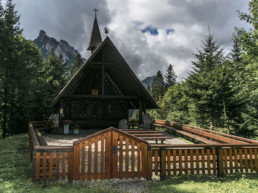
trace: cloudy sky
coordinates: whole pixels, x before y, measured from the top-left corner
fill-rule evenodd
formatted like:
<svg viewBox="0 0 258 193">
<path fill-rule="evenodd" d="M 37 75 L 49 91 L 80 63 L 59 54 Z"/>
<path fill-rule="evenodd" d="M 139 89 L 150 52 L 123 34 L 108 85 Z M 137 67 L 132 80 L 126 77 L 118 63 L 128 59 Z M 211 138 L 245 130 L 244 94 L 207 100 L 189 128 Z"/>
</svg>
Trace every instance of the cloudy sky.
<svg viewBox="0 0 258 193">
<path fill-rule="evenodd" d="M 248 0 L 140 0 L 35 0 L 12 0 L 16 5 L 16 9 L 21 17 L 20 23 L 23 29 L 25 37 L 29 39 L 35 39 L 42 28 L 50 37 L 54 37 L 58 40 L 63 39 L 67 41 L 81 53 L 87 59 L 91 53 L 86 50 L 94 18 L 94 12 L 92 11 L 96 6 L 99 10 L 98 15 L 98 21 L 102 32 L 105 25 L 110 28 L 109 36 L 116 46 L 120 51 L 122 55 L 140 79 L 154 75 L 159 69 L 164 73 L 168 65 L 172 63 L 179 80 L 186 78 L 188 73 L 191 69 L 191 62 L 194 58 L 193 55 L 200 46 L 204 36 L 208 34 L 208 26 L 218 42 L 222 43 L 226 53 L 231 49 L 231 37 L 235 27 L 250 27 L 244 22 L 239 20 L 236 11 L 239 10 L 243 12 L 248 12 Z M 106 36 L 102 33 L 103 38 Z"/>
</svg>

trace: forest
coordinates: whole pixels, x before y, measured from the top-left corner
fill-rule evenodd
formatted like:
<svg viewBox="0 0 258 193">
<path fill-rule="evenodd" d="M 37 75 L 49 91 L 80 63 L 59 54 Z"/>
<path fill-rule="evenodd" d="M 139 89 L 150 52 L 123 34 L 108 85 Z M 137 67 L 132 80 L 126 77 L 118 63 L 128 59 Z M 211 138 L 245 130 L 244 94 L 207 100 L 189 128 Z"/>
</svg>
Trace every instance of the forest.
<svg viewBox="0 0 258 193">
<path fill-rule="evenodd" d="M 257 0 L 253 0 L 249 2 L 249 13 L 244 13 L 238 12 L 239 19 L 246 21 L 251 26 L 249 30 L 235 28 L 235 32 L 232 36 L 233 48 L 230 54 L 226 54 L 220 43 L 213 34 L 209 32 L 203 39 L 202 47 L 198 49 L 194 55 L 195 58 L 192 63 L 193 68 L 189 74 L 188 78 L 180 82 L 176 82 L 176 75 L 171 64 L 170 64 L 164 77 L 159 70 L 152 84 L 147 89 L 156 101 L 160 108 L 149 112 L 154 118 L 163 119 L 189 124 L 211 129 L 223 129 L 230 133 L 250 137 L 257 137 L 258 132 L 258 15 Z M 83 63 L 82 57 L 78 54 L 73 63 L 71 69 L 68 68 L 61 55 L 57 56 L 52 49 L 47 59 L 42 59 L 40 50 L 30 41 L 23 36 L 19 21 L 20 17 L 16 10 L 12 0 L 8 0 L 4 6 L 0 0 L 0 134 L 2 138 L 27 131 L 29 121 L 37 121 L 46 120 L 52 111 L 48 106 L 52 100 Z"/>
<path fill-rule="evenodd" d="M 249 14 L 238 12 L 239 19 L 244 20 L 252 26 L 248 31 L 236 28 L 232 38 L 233 43 L 231 53 L 226 54 L 221 45 L 214 35 L 209 32 L 203 39 L 201 48 L 197 49 L 192 62 L 193 67 L 189 74 L 188 78 L 180 82 L 176 82 L 177 77 L 172 66 L 170 64 L 164 77 L 159 70 L 152 84 L 147 88 L 160 107 L 158 110 L 151 110 L 150 113 L 154 118 L 168 120 L 172 120 L 180 123 L 193 125 L 208 129 L 215 129 L 229 133 L 249 137 L 258 137 L 258 6 L 257 1 L 254 0 L 249 3 Z"/>
</svg>

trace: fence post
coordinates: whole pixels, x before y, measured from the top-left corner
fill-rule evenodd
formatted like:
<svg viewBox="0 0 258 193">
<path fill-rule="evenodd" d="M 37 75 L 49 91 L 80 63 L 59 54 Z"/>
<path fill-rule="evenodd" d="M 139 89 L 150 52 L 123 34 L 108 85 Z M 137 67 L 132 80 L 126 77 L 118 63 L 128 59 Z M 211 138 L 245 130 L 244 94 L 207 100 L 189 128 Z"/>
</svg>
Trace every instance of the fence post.
<svg viewBox="0 0 258 193">
<path fill-rule="evenodd" d="M 147 179 L 150 180 L 152 179 L 152 151 L 150 146 L 148 144 L 147 151 Z"/>
<path fill-rule="evenodd" d="M 80 145 L 78 144 L 76 145 L 74 145 L 74 152 L 73 167 L 73 180 L 77 181 L 78 179 L 79 181 L 80 175 L 80 170 L 79 172 L 80 166 Z"/>
<path fill-rule="evenodd" d="M 223 160 L 223 152 L 222 148 L 218 147 L 216 148 L 217 160 L 217 177 L 223 177 L 224 173 Z"/>
<path fill-rule="evenodd" d="M 165 148 L 160 148 L 160 180 L 163 180 L 166 175 L 166 152 Z"/>
<path fill-rule="evenodd" d="M 31 154 L 32 156 L 31 155 L 32 163 L 32 181 L 35 182 L 36 180 L 36 172 L 37 158 L 37 153 L 36 155 L 37 151 L 33 150 Z"/>
<path fill-rule="evenodd" d="M 74 152 L 68 152 L 68 182 L 72 182 L 73 180 L 73 174 L 74 160 Z"/>
</svg>

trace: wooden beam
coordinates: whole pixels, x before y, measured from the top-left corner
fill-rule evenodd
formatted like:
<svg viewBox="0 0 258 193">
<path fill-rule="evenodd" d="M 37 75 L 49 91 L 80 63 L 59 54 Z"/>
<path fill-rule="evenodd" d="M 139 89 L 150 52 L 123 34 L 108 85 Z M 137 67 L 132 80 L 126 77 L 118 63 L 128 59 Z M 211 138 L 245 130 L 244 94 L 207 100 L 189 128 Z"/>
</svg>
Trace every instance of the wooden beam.
<svg viewBox="0 0 258 193">
<path fill-rule="evenodd" d="M 106 95 L 105 94 L 104 88 L 105 84 L 104 85 L 105 79 L 105 75 L 104 68 L 104 64 L 102 64 L 102 96 Z"/>
<path fill-rule="evenodd" d="M 90 95 L 69 95 L 62 97 L 65 99 L 92 99 L 97 98 L 112 99 L 139 99 L 139 97 L 133 96 L 119 96 L 107 95 L 103 96 L 97 95 L 96 96 Z"/>
<path fill-rule="evenodd" d="M 137 109 L 135 105 L 134 106 L 133 102 L 129 101 L 129 104 L 135 109 Z"/>
<path fill-rule="evenodd" d="M 142 101 L 143 105 L 143 111 L 146 115 L 146 107 L 145 100 Z"/>
<path fill-rule="evenodd" d="M 98 65 L 115 65 L 113 66 L 117 65 L 115 63 L 105 62 L 92 62 L 89 64 Z"/>
<path fill-rule="evenodd" d="M 143 106 L 142 108 L 143 104 L 142 106 L 142 100 L 140 100 L 139 103 L 139 128 L 141 124 L 142 126 L 143 124 L 143 118 L 142 114 Z"/>
</svg>

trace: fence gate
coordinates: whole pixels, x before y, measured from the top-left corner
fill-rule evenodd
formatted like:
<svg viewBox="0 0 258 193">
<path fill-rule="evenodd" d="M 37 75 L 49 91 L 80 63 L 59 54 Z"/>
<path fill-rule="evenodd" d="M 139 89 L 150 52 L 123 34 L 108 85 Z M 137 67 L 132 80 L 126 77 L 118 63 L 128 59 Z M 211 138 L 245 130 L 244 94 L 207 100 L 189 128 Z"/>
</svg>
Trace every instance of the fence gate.
<svg viewBox="0 0 258 193">
<path fill-rule="evenodd" d="M 74 167 L 73 176 L 74 180 L 82 180 L 118 178 L 134 178 L 147 177 L 147 142 L 131 135 L 121 131 L 114 128 L 109 128 L 74 142 Z"/>
</svg>

